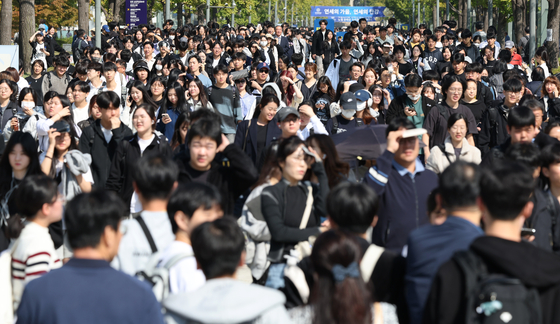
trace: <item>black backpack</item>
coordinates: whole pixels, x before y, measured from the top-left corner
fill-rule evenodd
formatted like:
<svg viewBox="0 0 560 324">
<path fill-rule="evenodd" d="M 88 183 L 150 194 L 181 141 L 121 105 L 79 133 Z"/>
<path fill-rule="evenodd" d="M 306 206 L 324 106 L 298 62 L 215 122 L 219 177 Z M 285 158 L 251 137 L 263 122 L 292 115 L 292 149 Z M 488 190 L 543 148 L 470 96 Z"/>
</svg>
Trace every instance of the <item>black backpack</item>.
<svg viewBox="0 0 560 324">
<path fill-rule="evenodd" d="M 465 324 L 473 324 L 477 323 L 484 324 L 504 323 L 513 324 L 542 324 L 542 313 L 539 295 L 535 288 L 527 288 L 519 279 L 500 274 L 489 274 L 482 259 L 471 250 L 457 252 L 452 258 L 462 271 L 465 281 L 466 317 Z"/>
</svg>

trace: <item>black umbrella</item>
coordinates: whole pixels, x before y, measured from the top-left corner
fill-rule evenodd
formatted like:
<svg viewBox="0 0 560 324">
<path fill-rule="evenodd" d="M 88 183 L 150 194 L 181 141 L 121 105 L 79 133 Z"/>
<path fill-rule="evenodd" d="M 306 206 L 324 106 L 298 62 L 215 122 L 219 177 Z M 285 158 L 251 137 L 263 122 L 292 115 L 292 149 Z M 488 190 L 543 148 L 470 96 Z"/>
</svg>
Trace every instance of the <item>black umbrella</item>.
<svg viewBox="0 0 560 324">
<path fill-rule="evenodd" d="M 372 160 L 376 159 L 383 154 L 387 146 L 385 132 L 387 125 L 367 125 L 358 127 L 353 130 L 332 136 L 332 137 L 341 160 L 351 163 L 355 163 L 357 159 L 360 160 Z"/>
</svg>

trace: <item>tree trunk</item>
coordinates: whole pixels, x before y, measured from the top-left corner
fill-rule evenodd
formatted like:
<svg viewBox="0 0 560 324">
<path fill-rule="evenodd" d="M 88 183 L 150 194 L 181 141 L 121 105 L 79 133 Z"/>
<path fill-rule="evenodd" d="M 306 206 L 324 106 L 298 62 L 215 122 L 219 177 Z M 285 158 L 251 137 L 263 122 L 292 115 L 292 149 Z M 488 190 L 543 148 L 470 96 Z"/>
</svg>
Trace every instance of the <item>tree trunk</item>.
<svg viewBox="0 0 560 324">
<path fill-rule="evenodd" d="M 524 36 L 525 21 L 527 9 L 527 0 L 515 0 L 512 1 L 514 20 L 514 30 L 513 32 L 515 36 L 515 40 L 518 41 Z"/>
<path fill-rule="evenodd" d="M 497 40 L 500 44 L 504 44 L 505 42 L 505 35 L 507 31 L 507 25 L 508 23 L 505 15 L 498 13 L 497 16 L 498 27 L 497 30 L 498 35 L 497 36 Z"/>
<path fill-rule="evenodd" d="M 182 2 L 179 2 L 177 5 L 177 24 L 178 26 L 182 26 L 183 24 L 183 6 Z"/>
<path fill-rule="evenodd" d="M 436 7 L 434 4 L 432 14 L 433 22 L 434 30 L 437 26 L 438 28 L 437 23 L 437 18 L 436 20 L 437 14 Z M 438 1 L 440 0 L 435 0 Z"/>
<path fill-rule="evenodd" d="M 547 26 L 547 29 L 552 29 L 552 41 L 546 43 L 547 51 L 549 58 L 550 65 L 550 69 L 557 68 L 559 65 L 558 61 L 559 55 L 558 42 L 560 38 L 560 0 L 549 0 L 548 2 L 549 6 Z"/>
<path fill-rule="evenodd" d="M 483 12 L 483 16 L 482 20 L 485 27 L 484 31 L 485 30 L 487 30 L 489 26 L 489 23 L 488 10 L 484 8 L 482 8 Z"/>
<path fill-rule="evenodd" d="M 89 9 L 90 1 L 88 0 L 78 0 L 78 28 L 83 30 L 87 32 L 89 28 Z"/>
<path fill-rule="evenodd" d="M 32 54 L 32 50 L 31 46 L 28 41 L 35 32 L 35 5 L 34 0 L 20 0 L 20 9 L 19 30 L 20 34 L 19 36 L 20 56 L 24 63 L 24 69 L 26 73 L 31 73 L 30 65 L 30 61 Z"/>
<path fill-rule="evenodd" d="M 458 18 L 458 23 L 457 28 L 463 28 L 463 24 L 464 16 L 463 18 L 464 5 L 464 1 L 462 0 L 458 0 L 458 14 L 457 12 Z"/>
<path fill-rule="evenodd" d="M 3 32 L 0 32 L 0 45 L 11 45 L 12 31 L 12 15 L 13 17 L 12 8 L 12 0 L 3 0 L 2 2 L 0 18 L 1 19 L 0 24 L 0 30 Z"/>
</svg>

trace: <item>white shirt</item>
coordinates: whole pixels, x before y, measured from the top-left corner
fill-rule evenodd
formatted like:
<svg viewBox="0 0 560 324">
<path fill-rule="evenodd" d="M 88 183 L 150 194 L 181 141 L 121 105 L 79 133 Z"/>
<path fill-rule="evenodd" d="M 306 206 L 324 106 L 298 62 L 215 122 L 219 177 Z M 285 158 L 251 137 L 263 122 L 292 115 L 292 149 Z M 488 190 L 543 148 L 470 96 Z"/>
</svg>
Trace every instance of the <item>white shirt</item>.
<svg viewBox="0 0 560 324">
<path fill-rule="evenodd" d="M 104 135 L 106 141 L 108 144 L 111 140 L 113 135 L 111 130 L 109 130 L 105 128 L 101 125 L 101 129 Z"/>
<path fill-rule="evenodd" d="M 150 71 L 152 70 L 153 66 L 156 61 L 155 57 L 153 55 L 151 60 L 144 59 L 144 60 L 147 64 Z"/>
<path fill-rule="evenodd" d="M 90 89 L 90 91 L 86 99 L 89 103 L 91 100 L 91 99 L 93 96 L 98 94 L 99 90 L 100 89 L 104 87 L 102 85 L 98 88 L 94 86 L 93 85 L 90 81 L 89 83 Z"/>
<path fill-rule="evenodd" d="M 173 294 L 193 291 L 205 284 L 206 280 L 202 271 L 197 268 L 196 260 L 194 256 L 190 257 L 186 257 L 174 265 L 169 271 L 170 292 Z M 162 251 L 161 258 L 161 265 L 167 263 L 170 259 L 179 254 L 192 253 L 192 247 L 186 243 L 178 241 L 174 241 L 168 245 L 166 249 Z"/>
<path fill-rule="evenodd" d="M 142 211 L 142 206 L 138 196 L 136 192 L 134 192 L 131 199 L 130 205 L 130 209 L 131 213 L 136 213 Z M 138 137 L 138 142 L 142 156 L 145 150 L 153 141 L 156 135 L 152 135 L 151 139 L 145 140 Z"/>
<path fill-rule="evenodd" d="M 89 118 L 89 105 L 87 105 L 83 108 L 77 108 L 75 104 L 73 103 L 71 108 L 73 112 L 74 117 L 74 121 L 76 124 Z"/>
<path fill-rule="evenodd" d="M 310 121 L 306 127 L 302 130 L 298 130 L 297 132 L 297 136 L 301 139 L 305 141 L 310 135 L 310 129 L 313 128 L 314 132 L 314 134 L 321 134 L 328 135 L 328 133 L 324 125 L 323 124 L 315 114 L 310 120 Z"/>
</svg>

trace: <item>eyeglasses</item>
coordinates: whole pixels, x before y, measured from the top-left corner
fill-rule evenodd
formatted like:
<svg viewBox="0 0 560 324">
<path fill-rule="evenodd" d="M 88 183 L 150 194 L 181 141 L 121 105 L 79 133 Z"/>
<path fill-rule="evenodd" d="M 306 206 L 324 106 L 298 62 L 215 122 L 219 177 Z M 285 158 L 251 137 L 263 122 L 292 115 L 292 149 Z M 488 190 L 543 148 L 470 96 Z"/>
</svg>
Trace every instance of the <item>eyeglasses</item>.
<svg viewBox="0 0 560 324">
<path fill-rule="evenodd" d="M 12 90 L 9 88 L 2 87 L 1 89 L 0 87 L 0 92 L 8 92 Z"/>
<path fill-rule="evenodd" d="M 450 88 L 449 87 L 448 92 L 453 93 L 462 93 L 463 91 L 463 89 L 461 88 Z"/>
</svg>

